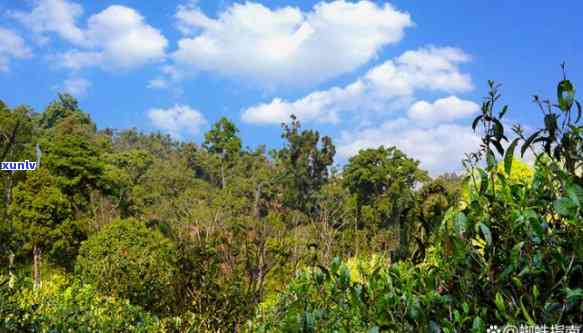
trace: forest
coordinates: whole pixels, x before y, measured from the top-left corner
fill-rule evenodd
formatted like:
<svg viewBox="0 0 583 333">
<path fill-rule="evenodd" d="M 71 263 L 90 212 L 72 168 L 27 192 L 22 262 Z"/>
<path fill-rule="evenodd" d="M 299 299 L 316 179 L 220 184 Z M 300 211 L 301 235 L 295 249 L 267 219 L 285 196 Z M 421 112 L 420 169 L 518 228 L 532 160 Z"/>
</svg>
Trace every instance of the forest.
<svg viewBox="0 0 583 333">
<path fill-rule="evenodd" d="M 471 128 L 482 137 L 479 151 L 467 152 L 462 171 L 431 178 L 416 159 L 393 146 L 361 150 L 342 165 L 336 164 L 333 139 L 305 126 L 294 116 L 281 126 L 282 148 L 246 147 L 235 124 L 225 117 L 213 124 L 200 144 L 176 140 L 160 133 L 147 133 L 134 129 L 99 129 L 71 94 L 61 94 L 41 112 L 0 102 L 0 161 L 37 161 L 36 170 L 0 171 L 0 332 L 486 332 L 489 327 L 551 325 L 574 328 L 583 326 L 583 132 L 581 104 L 577 100 L 573 83 L 563 76 L 551 98 L 534 96 L 532 110 L 541 114 L 538 129 L 508 122 L 513 107 L 503 105 L 502 86 L 492 81 Z"/>
</svg>

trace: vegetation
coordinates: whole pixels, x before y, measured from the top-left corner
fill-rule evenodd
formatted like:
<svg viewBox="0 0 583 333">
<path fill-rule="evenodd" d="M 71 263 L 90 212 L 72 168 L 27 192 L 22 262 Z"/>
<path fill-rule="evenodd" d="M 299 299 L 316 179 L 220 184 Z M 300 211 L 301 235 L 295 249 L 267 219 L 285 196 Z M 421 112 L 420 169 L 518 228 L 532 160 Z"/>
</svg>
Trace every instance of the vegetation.
<svg viewBox="0 0 583 333">
<path fill-rule="evenodd" d="M 490 81 L 490 91 L 471 127 L 482 136 L 481 150 L 467 153 L 463 175 L 447 174 L 432 179 L 416 160 L 393 146 L 362 150 L 339 169 L 334 164 L 335 146 L 330 138 L 303 128 L 295 117 L 282 126 L 283 148 L 266 152 L 265 148 L 244 149 L 235 124 L 223 117 L 206 133 L 203 145 L 176 141 L 160 133 L 146 134 L 133 130 L 99 130 L 71 95 L 61 95 L 40 114 L 22 106 L 11 108 L 0 102 L 0 150 L 3 160 L 40 160 L 37 171 L 2 171 L 0 246 L 0 332 L 329 332 L 484 332 L 489 325 L 583 324 L 583 130 L 580 107 L 573 84 L 563 77 L 554 103 L 534 98 L 544 117 L 543 128 L 528 134 L 517 124 L 510 133 L 504 126 L 509 107 L 500 107 L 499 86 Z M 531 165 L 519 160 L 526 153 L 533 157 Z"/>
</svg>

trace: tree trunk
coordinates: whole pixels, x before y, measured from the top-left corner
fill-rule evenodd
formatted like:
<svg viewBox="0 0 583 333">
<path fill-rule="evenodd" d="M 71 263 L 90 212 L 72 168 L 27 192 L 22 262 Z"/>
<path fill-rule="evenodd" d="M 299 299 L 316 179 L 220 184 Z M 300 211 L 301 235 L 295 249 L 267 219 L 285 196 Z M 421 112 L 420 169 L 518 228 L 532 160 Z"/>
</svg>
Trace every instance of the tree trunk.
<svg viewBox="0 0 583 333">
<path fill-rule="evenodd" d="M 35 245 L 33 249 L 33 273 L 34 285 L 34 289 L 38 289 L 40 286 L 41 277 L 40 274 L 40 267 L 41 253 L 41 249 L 37 246 Z"/>
</svg>

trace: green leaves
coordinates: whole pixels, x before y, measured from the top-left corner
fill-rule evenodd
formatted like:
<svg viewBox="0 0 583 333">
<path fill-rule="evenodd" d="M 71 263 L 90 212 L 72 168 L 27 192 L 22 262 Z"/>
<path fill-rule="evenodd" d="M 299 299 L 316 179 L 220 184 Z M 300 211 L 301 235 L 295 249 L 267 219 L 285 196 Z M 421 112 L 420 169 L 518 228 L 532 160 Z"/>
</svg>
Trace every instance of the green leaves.
<svg viewBox="0 0 583 333">
<path fill-rule="evenodd" d="M 514 156 L 514 151 L 516 147 L 516 146 L 520 139 L 518 138 L 517 138 L 513 140 L 509 146 L 506 151 L 506 155 L 504 157 L 504 168 L 506 175 L 510 175 Z"/>
<path fill-rule="evenodd" d="M 499 292 L 497 292 L 495 296 L 495 303 L 496 307 L 501 313 L 505 313 L 506 311 L 506 305 L 503 298 L 501 293 Z"/>
<path fill-rule="evenodd" d="M 568 80 L 562 80 L 557 87 L 557 96 L 560 108 L 564 111 L 570 110 L 573 104 L 575 96 L 575 89 L 572 83 Z"/>
<path fill-rule="evenodd" d="M 461 212 L 459 212 L 456 216 L 454 222 L 454 230 L 458 236 L 459 235 L 462 239 L 467 228 L 468 220 L 465 214 Z"/>
<path fill-rule="evenodd" d="M 578 213 L 582 207 L 583 199 L 583 188 L 576 184 L 571 184 L 566 188 L 567 196 L 560 198 L 554 202 L 554 207 L 558 214 L 564 217 L 572 218 L 576 217 Z"/>
<path fill-rule="evenodd" d="M 489 227 L 483 223 L 480 222 L 479 225 L 480 230 L 482 233 L 488 245 L 492 245 L 492 236 L 491 231 Z"/>
</svg>

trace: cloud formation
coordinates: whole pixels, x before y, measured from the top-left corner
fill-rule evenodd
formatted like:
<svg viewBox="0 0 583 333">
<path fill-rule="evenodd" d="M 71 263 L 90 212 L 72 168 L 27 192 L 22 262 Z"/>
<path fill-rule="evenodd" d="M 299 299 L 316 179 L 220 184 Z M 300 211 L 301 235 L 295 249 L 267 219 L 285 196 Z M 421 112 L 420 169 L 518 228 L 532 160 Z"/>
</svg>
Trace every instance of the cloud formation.
<svg viewBox="0 0 583 333">
<path fill-rule="evenodd" d="M 378 126 L 374 126 L 355 131 L 344 131 L 341 136 L 337 150 L 340 156 L 347 158 L 356 154 L 361 149 L 378 147 L 382 145 L 387 146 L 395 146 L 413 158 L 421 161 L 421 167 L 427 170 L 434 176 L 446 172 L 459 170 L 461 166 L 461 161 L 467 152 L 475 151 L 479 147 L 480 140 L 478 136 L 474 134 L 468 126 L 449 123 L 441 124 L 428 128 L 419 127 L 413 120 L 405 118 L 387 121 Z"/>
<path fill-rule="evenodd" d="M 0 71 L 5 72 L 9 70 L 10 60 L 13 58 L 22 59 L 31 57 L 32 53 L 31 49 L 26 46 L 24 41 L 18 34 L 11 30 L 0 27 Z"/>
<path fill-rule="evenodd" d="M 322 91 L 317 91 L 295 101 L 287 101 L 277 98 L 268 103 L 264 103 L 245 109 L 242 114 L 242 120 L 249 123 L 269 123 L 278 124 L 289 119 L 290 114 L 294 114 L 304 121 L 313 121 L 327 123 L 337 123 L 342 112 L 357 111 L 361 113 L 390 111 L 406 105 L 414 96 L 417 91 L 425 90 L 452 93 L 469 91 L 474 88 L 470 76 L 460 71 L 459 64 L 469 61 L 469 56 L 459 49 L 447 47 L 428 47 L 416 50 L 408 51 L 395 59 L 389 60 L 380 65 L 373 68 L 354 82 L 344 87 L 335 87 Z M 468 106 L 460 100 L 449 99 L 446 103 L 458 102 L 463 108 Z M 443 102 L 438 101 L 438 106 L 442 106 Z"/>
<path fill-rule="evenodd" d="M 478 104 L 471 101 L 463 100 L 455 96 L 451 96 L 439 99 L 432 103 L 431 102 L 421 101 L 416 102 L 409 108 L 408 113 L 409 118 L 417 121 L 418 123 L 428 125 L 456 120 L 468 117 L 478 112 L 480 108 Z"/>
<path fill-rule="evenodd" d="M 63 84 L 62 90 L 76 97 L 82 97 L 87 95 L 88 90 L 91 86 L 91 82 L 86 79 L 78 77 L 72 77 L 65 80 Z"/>
<path fill-rule="evenodd" d="M 216 19 L 209 17 L 194 5 L 179 7 L 176 16 L 178 28 L 186 35 L 178 43 L 178 50 L 172 54 L 175 62 L 197 70 L 218 72 L 223 75 L 251 80 L 263 86 L 294 85 L 320 83 L 344 73 L 350 72 L 374 58 L 384 46 L 396 43 L 402 39 L 405 29 L 413 24 L 408 13 L 399 11 L 389 4 L 378 5 L 370 1 L 349 2 L 342 0 L 322 2 L 315 5 L 311 11 L 305 12 L 296 7 L 287 7 L 272 9 L 256 2 L 235 3 L 219 14 Z"/>
<path fill-rule="evenodd" d="M 38 0 L 31 12 L 12 12 L 11 15 L 35 33 L 45 38 L 47 33 L 55 33 L 60 37 L 76 47 L 54 57 L 58 65 L 64 67 L 76 70 L 87 67 L 97 66 L 127 69 L 138 67 L 148 63 L 163 60 L 168 41 L 158 30 L 146 23 L 144 18 L 134 9 L 118 5 L 113 5 L 100 12 L 89 17 L 86 28 L 80 28 L 76 22 L 83 12 L 82 6 L 76 3 L 65 0 Z"/>
<path fill-rule="evenodd" d="M 38 36 L 40 40 L 46 41 L 48 37 L 45 33 L 56 33 L 62 38 L 72 43 L 81 44 L 85 41 L 83 31 L 76 25 L 76 21 L 83 13 L 83 8 L 79 4 L 63 0 L 37 0 L 34 7 L 30 12 L 9 12 L 10 16 L 14 17 Z"/>
<path fill-rule="evenodd" d="M 207 121 L 203 115 L 197 110 L 185 105 L 174 105 L 176 106 L 165 109 L 161 108 L 155 108 L 148 110 L 147 114 L 154 127 L 168 133 L 175 138 L 181 138 L 183 134 L 192 135 L 197 134 L 200 130 L 202 126 L 206 125 Z"/>
</svg>

